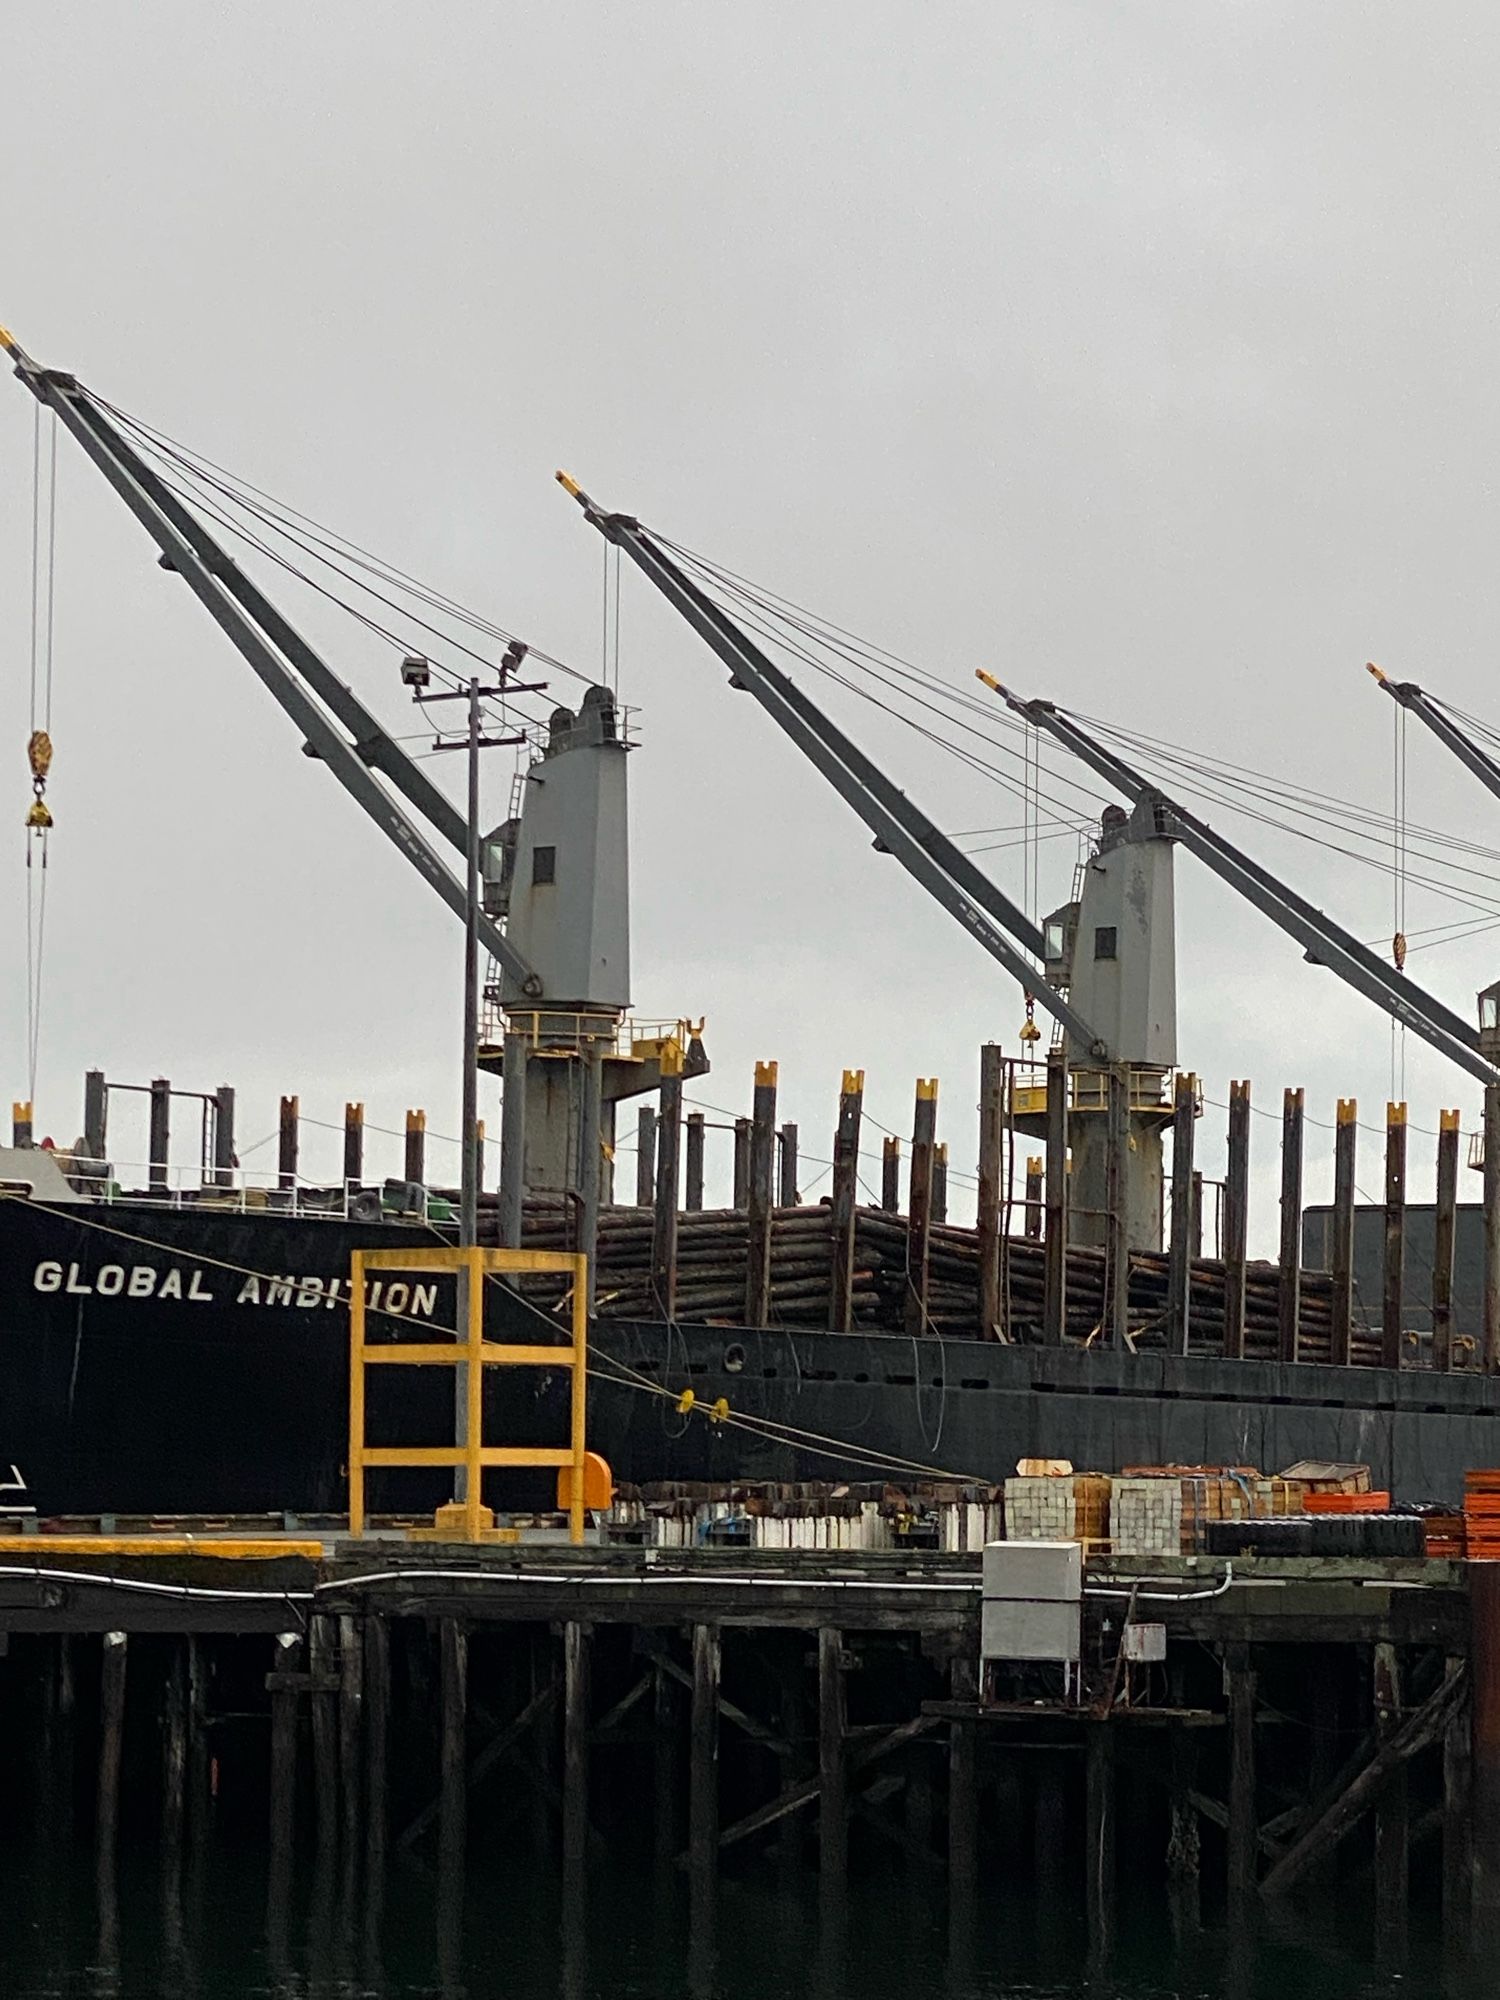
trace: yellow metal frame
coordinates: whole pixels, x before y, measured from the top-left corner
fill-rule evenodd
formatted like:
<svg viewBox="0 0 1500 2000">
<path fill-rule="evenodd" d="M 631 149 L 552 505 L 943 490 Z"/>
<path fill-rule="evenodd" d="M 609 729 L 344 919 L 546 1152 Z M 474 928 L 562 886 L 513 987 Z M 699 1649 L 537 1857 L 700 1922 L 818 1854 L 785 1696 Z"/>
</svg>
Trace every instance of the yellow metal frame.
<svg viewBox="0 0 1500 2000">
<path fill-rule="evenodd" d="M 353 1251 L 350 1260 L 349 1510 L 351 1536 L 363 1534 L 365 1518 L 365 1473 L 368 1468 L 464 1466 L 467 1470 L 464 1521 L 465 1539 L 478 1543 L 483 1535 L 481 1472 L 488 1467 L 573 1468 L 568 1538 L 575 1544 L 583 1542 L 586 1439 L 587 1257 L 578 1253 L 448 1246 L 430 1249 Z M 365 1368 L 370 1365 L 468 1367 L 466 1444 L 437 1447 L 369 1447 L 365 1438 Z M 449 1342 L 366 1343 L 365 1277 L 369 1271 L 468 1272 L 468 1310 L 465 1336 Z M 483 1369 L 487 1366 L 565 1367 L 571 1370 L 570 1440 L 566 1448 L 486 1446 L 483 1440 Z M 490 1274 L 543 1273 L 571 1274 L 572 1345 L 490 1342 L 483 1338 L 484 1279 Z"/>
</svg>

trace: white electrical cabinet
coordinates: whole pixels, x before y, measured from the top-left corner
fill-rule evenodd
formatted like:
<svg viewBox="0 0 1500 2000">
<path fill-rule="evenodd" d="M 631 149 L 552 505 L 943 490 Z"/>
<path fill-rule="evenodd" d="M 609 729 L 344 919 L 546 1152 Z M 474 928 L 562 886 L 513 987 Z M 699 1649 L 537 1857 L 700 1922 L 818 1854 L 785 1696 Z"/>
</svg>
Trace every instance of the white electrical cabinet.
<svg viewBox="0 0 1500 2000">
<path fill-rule="evenodd" d="M 1006 1541 L 986 1544 L 982 1559 L 981 1660 L 1078 1663 L 1081 1650 L 1082 1550 L 1077 1542 L 1039 1541 Z"/>
</svg>

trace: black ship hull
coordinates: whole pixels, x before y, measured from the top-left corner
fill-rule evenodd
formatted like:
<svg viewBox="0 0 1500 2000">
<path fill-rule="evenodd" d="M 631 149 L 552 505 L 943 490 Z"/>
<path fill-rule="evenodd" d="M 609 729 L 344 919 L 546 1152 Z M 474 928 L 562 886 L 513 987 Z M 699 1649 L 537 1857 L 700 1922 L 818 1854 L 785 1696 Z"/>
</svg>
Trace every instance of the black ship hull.
<svg viewBox="0 0 1500 2000">
<path fill-rule="evenodd" d="M 1130 1463 L 1237 1463 L 1275 1470 L 1304 1457 L 1363 1462 L 1402 1500 L 1458 1500 L 1468 1466 L 1494 1463 L 1500 1446 L 1500 1382 L 1481 1375 L 1327 1367 L 942 1340 L 600 1319 L 593 1328 L 588 1438 L 622 1481 L 877 1478 L 906 1466 L 997 1482 L 1024 1456 L 1056 1456 L 1108 1472 Z M 359 1223 L 136 1201 L 80 1207 L 8 1200 L 0 1205 L 0 1481 L 14 1463 L 39 1514 L 337 1513 L 347 1506 L 348 1267 L 353 1248 L 430 1247 L 440 1233 L 419 1223 Z M 369 1437 L 376 1442 L 437 1444 L 451 1434 L 452 1381 L 443 1370 L 373 1370 Z M 486 1433 L 492 1442 L 562 1442 L 568 1378 L 561 1370 L 487 1370 Z M 410 1322 L 453 1325 L 452 1279 L 422 1279 L 370 1300 L 375 1328 L 388 1309 Z M 430 1509 L 443 1474 L 375 1474 L 370 1501 L 378 1510 Z M 536 1313 L 493 1288 L 492 1314 L 515 1316 L 514 1337 L 537 1338 Z M 775 1425 L 775 1435 L 706 1416 L 721 1396 L 731 1414 Z M 520 1487 L 497 1504 L 549 1505 L 545 1486 Z M 694 1391 L 694 1409 L 678 1411 L 682 1390 Z"/>
</svg>

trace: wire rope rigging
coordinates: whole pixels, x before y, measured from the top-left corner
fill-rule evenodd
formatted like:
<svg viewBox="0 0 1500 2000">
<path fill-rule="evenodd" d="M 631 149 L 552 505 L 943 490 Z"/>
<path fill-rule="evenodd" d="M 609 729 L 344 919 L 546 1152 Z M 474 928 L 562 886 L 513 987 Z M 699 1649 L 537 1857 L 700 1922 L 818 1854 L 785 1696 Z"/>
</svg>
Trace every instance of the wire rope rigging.
<svg viewBox="0 0 1500 2000">
<path fill-rule="evenodd" d="M 52 723 L 55 610 L 56 489 L 56 419 L 50 416 L 44 427 L 41 405 L 36 406 L 33 423 L 29 675 L 28 759 L 33 797 L 25 818 L 26 854 L 26 1067 L 29 1101 L 35 1100 L 41 1036 L 49 843 L 54 821 L 46 796 L 53 754 Z"/>
</svg>

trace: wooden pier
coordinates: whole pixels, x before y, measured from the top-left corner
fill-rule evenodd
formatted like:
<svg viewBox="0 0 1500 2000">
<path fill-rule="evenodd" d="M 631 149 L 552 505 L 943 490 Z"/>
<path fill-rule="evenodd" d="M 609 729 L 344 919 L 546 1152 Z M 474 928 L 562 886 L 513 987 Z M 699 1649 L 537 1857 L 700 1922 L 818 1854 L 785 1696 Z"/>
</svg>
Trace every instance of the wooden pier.
<svg viewBox="0 0 1500 2000">
<path fill-rule="evenodd" d="M 879 1851 L 946 1890 L 955 1946 L 967 1937 L 1003 1854 L 1007 1880 L 1035 1866 L 1075 1898 L 1096 1950 L 1108 1949 L 1119 1895 L 1162 1895 L 1182 1922 L 1236 1925 L 1291 1899 L 1366 1898 L 1383 1953 L 1400 1960 L 1411 1907 L 1437 1908 L 1455 1949 L 1500 1920 L 1500 1564 L 1421 1560 L 1121 1558 L 1087 1565 L 1083 1700 L 1011 1699 L 980 1671 L 978 1556 L 412 1544 L 398 1538 L 250 1543 L 41 1535 L 13 1535 L 0 1550 L 0 1723 L 12 1772 L 0 1814 L 45 1842 L 92 1839 L 106 1894 L 121 1841 L 156 1842 L 170 1871 L 225 1818 L 264 1835 L 273 1930 L 308 1867 L 354 1902 L 377 1897 L 393 1856 L 421 1858 L 455 1906 L 474 1844 L 521 1817 L 576 1901 L 599 1868 L 648 1866 L 687 1886 L 694 1928 L 710 1927 L 722 1874 L 816 1868 L 825 1922 L 838 1927 L 849 1877 Z M 1144 1668 L 1123 1661 L 1122 1630 L 1164 1626 L 1166 1659 Z"/>
</svg>

